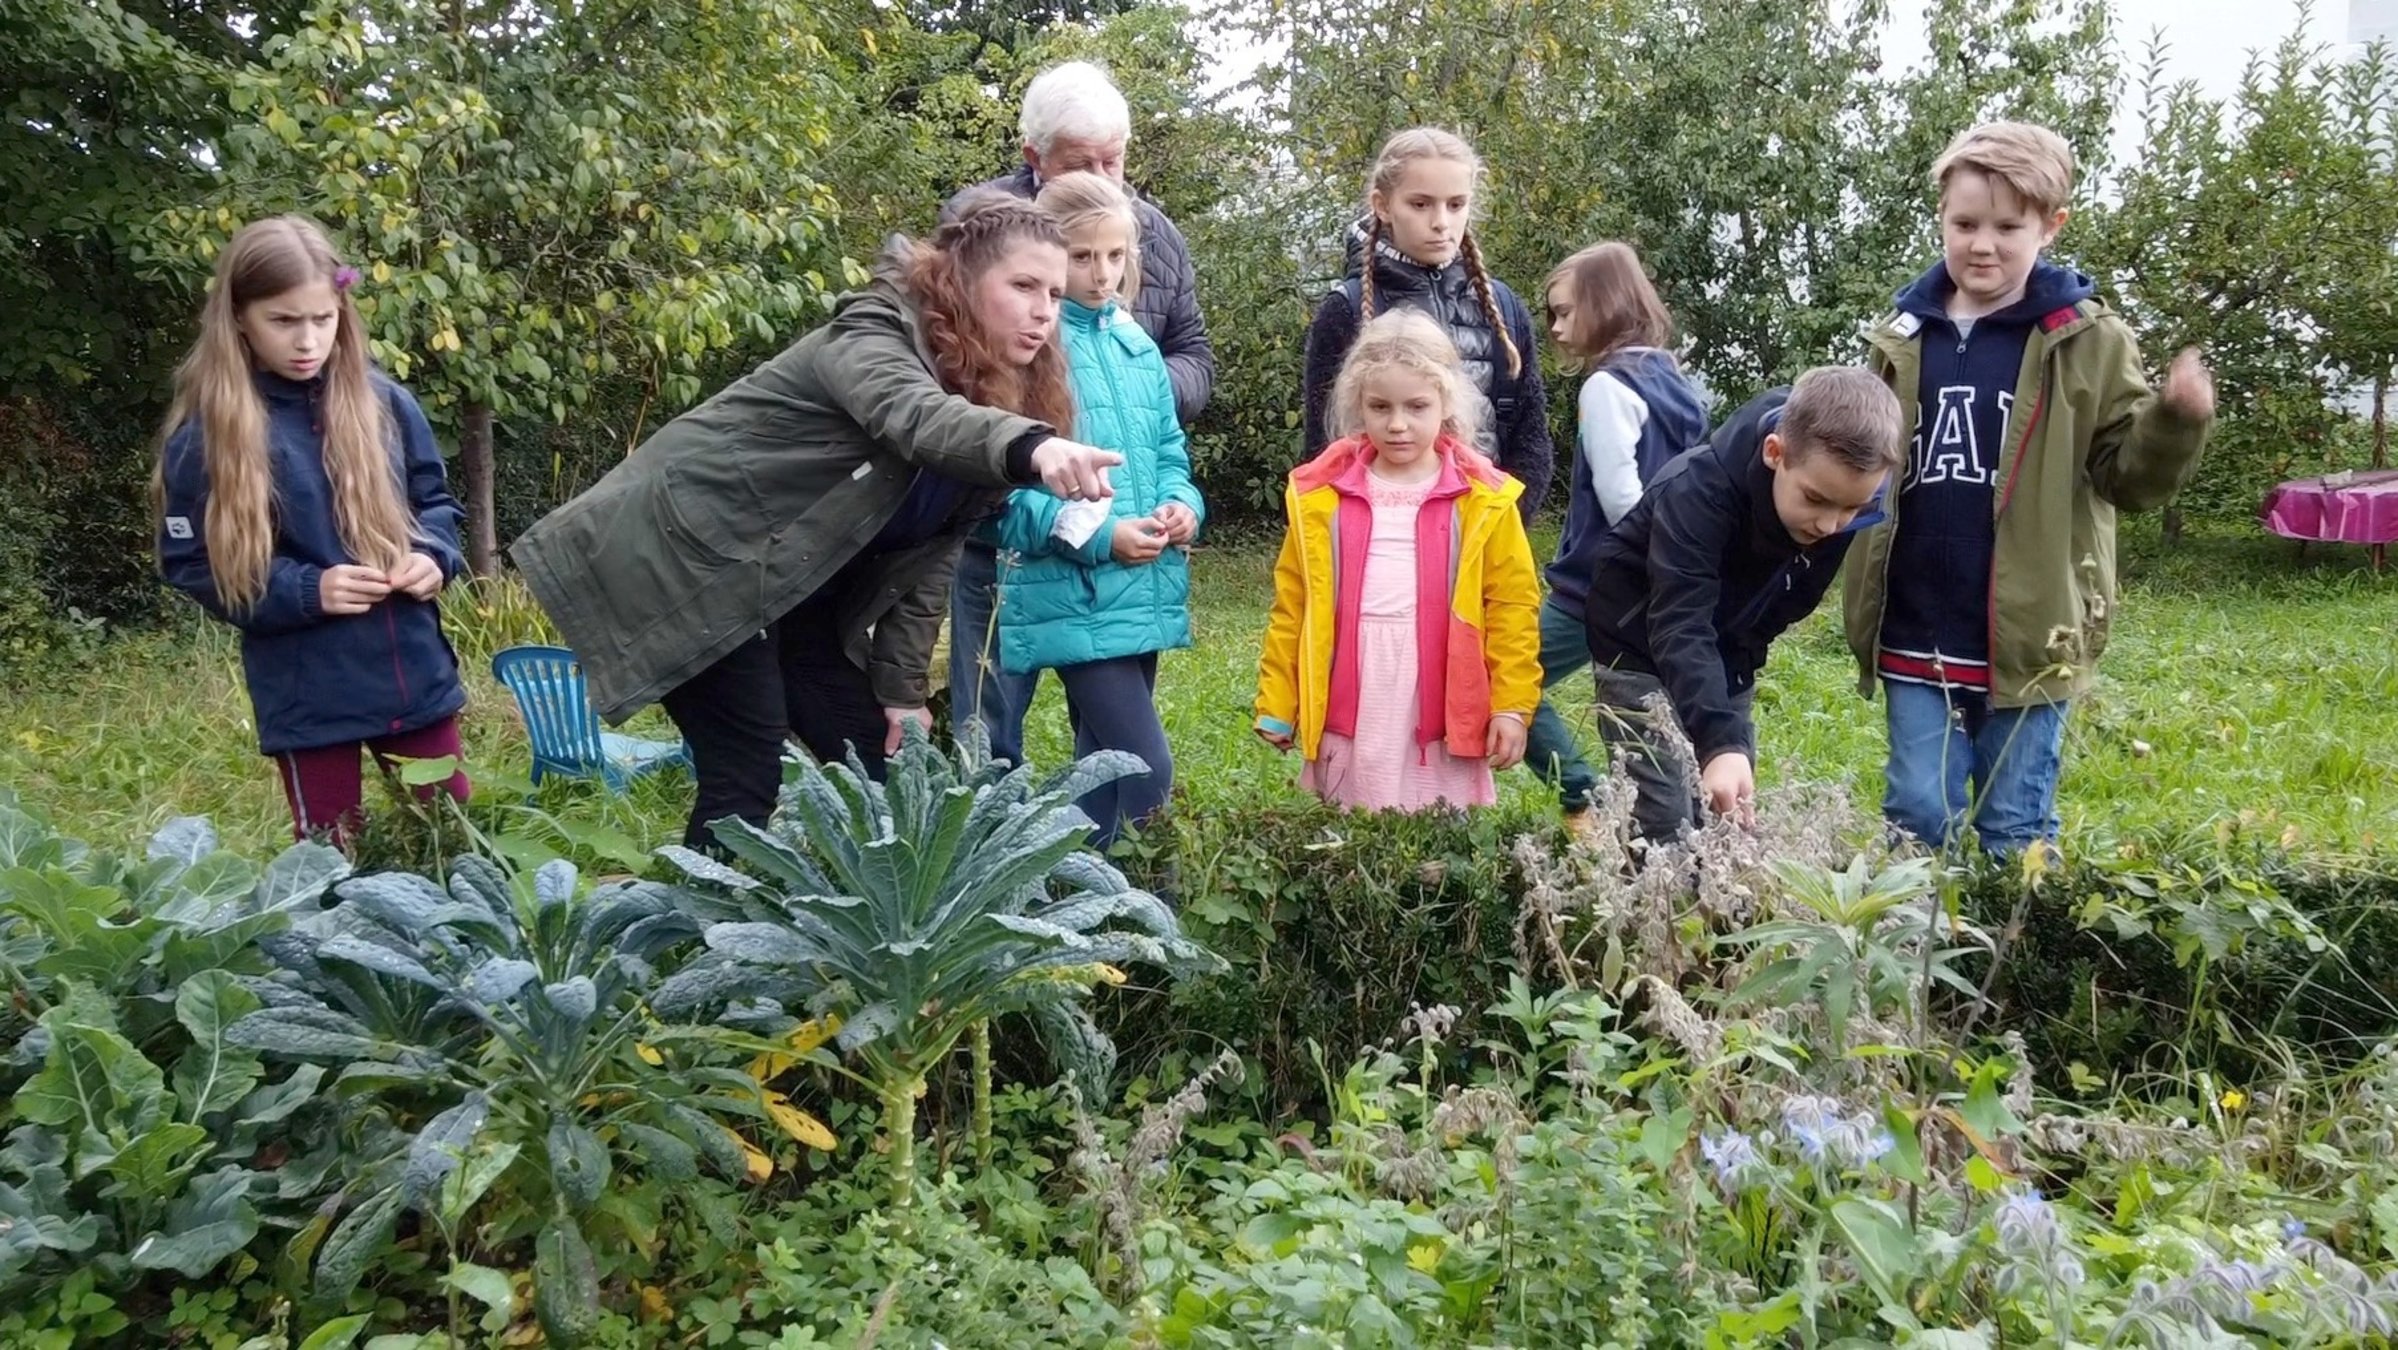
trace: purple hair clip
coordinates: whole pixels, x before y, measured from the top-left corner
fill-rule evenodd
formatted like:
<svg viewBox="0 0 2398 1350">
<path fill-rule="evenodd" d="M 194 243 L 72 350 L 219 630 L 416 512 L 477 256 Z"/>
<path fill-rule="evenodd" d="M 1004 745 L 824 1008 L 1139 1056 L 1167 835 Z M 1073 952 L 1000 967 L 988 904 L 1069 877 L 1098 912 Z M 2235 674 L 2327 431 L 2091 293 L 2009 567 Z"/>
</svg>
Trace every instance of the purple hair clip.
<svg viewBox="0 0 2398 1350">
<path fill-rule="evenodd" d="M 345 265 L 337 268 L 333 276 L 333 284 L 337 290 L 346 293 L 360 280 L 361 274 L 357 268 Z"/>
</svg>

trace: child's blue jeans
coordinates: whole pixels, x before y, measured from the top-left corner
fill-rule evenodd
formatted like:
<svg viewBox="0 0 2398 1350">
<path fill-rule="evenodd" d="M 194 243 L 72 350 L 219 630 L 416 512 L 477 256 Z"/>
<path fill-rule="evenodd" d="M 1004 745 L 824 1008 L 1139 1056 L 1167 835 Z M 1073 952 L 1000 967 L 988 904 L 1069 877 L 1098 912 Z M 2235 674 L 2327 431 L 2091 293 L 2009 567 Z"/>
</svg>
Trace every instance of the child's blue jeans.
<svg viewBox="0 0 2398 1350">
<path fill-rule="evenodd" d="M 971 540 L 963 548 L 952 581 L 948 686 L 953 730 L 962 736 L 971 721 L 979 719 L 986 729 L 992 758 L 1012 763 L 1022 762 L 1023 727 L 1038 687 L 1039 672 L 1015 676 L 1002 671 L 994 616 L 998 597 L 998 566 L 995 550 Z"/>
<path fill-rule="evenodd" d="M 1584 621 L 1553 602 L 1544 601 L 1539 611 L 1540 653 L 1544 695 L 1528 730 L 1526 765 L 1558 785 L 1561 809 L 1572 813 L 1586 807 L 1597 782 L 1597 774 L 1579 747 L 1573 728 L 1546 692 L 1562 680 L 1592 664 Z"/>
<path fill-rule="evenodd" d="M 2066 704 L 2056 703 L 2018 709 L 1993 709 L 1984 693 L 1887 679 L 1882 682 L 1890 737 L 1884 817 L 1918 839 L 1942 848 L 1951 847 L 1969 823 L 1987 852 L 2003 856 L 2018 853 L 2037 840 L 2055 840 L 2059 827 L 2056 805 Z"/>
</svg>

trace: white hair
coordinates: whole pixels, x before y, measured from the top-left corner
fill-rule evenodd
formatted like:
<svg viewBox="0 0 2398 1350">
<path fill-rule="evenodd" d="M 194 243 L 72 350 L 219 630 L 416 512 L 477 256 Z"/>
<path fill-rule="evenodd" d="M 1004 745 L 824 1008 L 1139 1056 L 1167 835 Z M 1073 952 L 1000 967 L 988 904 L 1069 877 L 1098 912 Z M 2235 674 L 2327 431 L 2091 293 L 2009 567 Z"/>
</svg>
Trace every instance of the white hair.
<svg viewBox="0 0 2398 1350">
<path fill-rule="evenodd" d="M 1020 130 L 1024 142 L 1040 155 L 1047 155 L 1061 137 L 1100 142 L 1129 138 L 1131 129 L 1128 104 L 1106 72 L 1093 63 L 1077 61 L 1054 66 L 1036 77 L 1026 89 L 1021 107 Z"/>
</svg>

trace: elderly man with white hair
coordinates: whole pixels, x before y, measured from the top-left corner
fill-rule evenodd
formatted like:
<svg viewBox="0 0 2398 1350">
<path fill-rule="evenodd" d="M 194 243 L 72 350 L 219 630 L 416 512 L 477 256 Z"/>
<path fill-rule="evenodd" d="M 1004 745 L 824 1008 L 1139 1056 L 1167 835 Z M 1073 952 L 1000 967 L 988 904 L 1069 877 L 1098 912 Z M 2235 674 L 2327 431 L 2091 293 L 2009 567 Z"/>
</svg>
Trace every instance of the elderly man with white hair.
<svg viewBox="0 0 2398 1350">
<path fill-rule="evenodd" d="M 1076 171 L 1097 172 L 1123 185 L 1125 154 L 1131 131 L 1128 104 L 1107 74 L 1096 65 L 1078 60 L 1047 69 L 1027 86 L 1019 117 L 1024 165 L 1013 173 L 977 186 L 1002 189 L 1030 200 L 1045 179 Z M 1193 269 L 1182 233 L 1160 209 L 1135 193 L 1142 279 L 1132 306 L 1134 317 L 1157 343 L 1168 365 L 1178 412 L 1185 425 L 1194 420 L 1209 399 L 1215 373 L 1214 358 L 1197 302 Z M 943 209 L 944 220 L 953 214 L 965 195 L 962 191 Z"/>
<path fill-rule="evenodd" d="M 1096 65 L 1078 60 L 1047 69 L 1027 86 L 1020 115 L 1024 165 L 1018 171 L 961 192 L 943 208 L 947 220 L 970 193 L 993 187 L 1032 199 L 1045 179 L 1079 171 L 1097 172 L 1121 184 L 1131 127 L 1127 102 L 1107 74 Z M 949 684 L 954 724 L 961 732 L 978 714 L 988 732 L 993 755 L 1014 762 L 1022 759 L 1022 723 L 1038 683 L 1038 674 L 1008 675 L 999 668 L 994 620 L 998 561 L 994 547 L 978 534 L 965 544 L 952 587 Z M 1197 302 L 1193 269 L 1182 233 L 1154 204 L 1132 192 L 1139 231 L 1140 284 L 1130 307 L 1134 318 L 1155 341 L 1167 365 L 1178 415 L 1185 424 L 1195 419 L 1209 398 L 1215 375 L 1214 358 Z"/>
</svg>

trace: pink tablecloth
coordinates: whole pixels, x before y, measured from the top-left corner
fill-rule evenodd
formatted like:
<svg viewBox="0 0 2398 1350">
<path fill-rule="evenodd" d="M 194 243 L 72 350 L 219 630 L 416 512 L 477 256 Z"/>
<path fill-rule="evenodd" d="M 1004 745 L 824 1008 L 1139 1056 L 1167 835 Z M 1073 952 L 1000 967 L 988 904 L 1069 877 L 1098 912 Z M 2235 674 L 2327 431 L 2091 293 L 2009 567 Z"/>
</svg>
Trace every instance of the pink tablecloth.
<svg viewBox="0 0 2398 1350">
<path fill-rule="evenodd" d="M 2398 469 L 2353 474 L 2346 482 L 2329 482 L 2322 477 L 2285 482 L 2268 491 L 2259 518 L 2270 532 L 2292 539 L 2374 545 L 2398 542 Z"/>
</svg>

